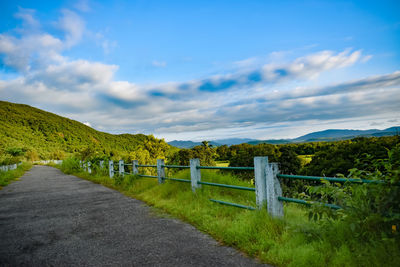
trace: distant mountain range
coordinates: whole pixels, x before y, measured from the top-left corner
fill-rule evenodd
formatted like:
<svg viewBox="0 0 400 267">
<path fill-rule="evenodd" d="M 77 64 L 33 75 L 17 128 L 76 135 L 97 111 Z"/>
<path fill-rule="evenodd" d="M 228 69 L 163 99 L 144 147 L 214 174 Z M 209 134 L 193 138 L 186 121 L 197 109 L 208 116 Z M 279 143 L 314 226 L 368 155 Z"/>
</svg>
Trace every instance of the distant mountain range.
<svg viewBox="0 0 400 267">
<path fill-rule="evenodd" d="M 260 140 L 244 138 L 240 138 L 222 139 L 210 141 L 209 144 L 214 146 L 227 145 L 234 145 L 244 143 L 246 143 L 254 145 L 262 143 L 276 144 L 299 143 L 307 142 L 330 141 L 334 141 L 350 139 L 361 136 L 366 137 L 370 137 L 391 136 L 400 134 L 400 126 L 393 127 L 382 130 L 377 129 L 363 130 L 334 129 L 330 129 L 322 131 L 314 132 L 304 135 L 294 139 L 280 139 Z M 180 148 L 191 148 L 198 145 L 202 144 L 201 142 L 185 141 L 181 141 L 175 140 L 167 143 L 171 145 Z"/>
</svg>

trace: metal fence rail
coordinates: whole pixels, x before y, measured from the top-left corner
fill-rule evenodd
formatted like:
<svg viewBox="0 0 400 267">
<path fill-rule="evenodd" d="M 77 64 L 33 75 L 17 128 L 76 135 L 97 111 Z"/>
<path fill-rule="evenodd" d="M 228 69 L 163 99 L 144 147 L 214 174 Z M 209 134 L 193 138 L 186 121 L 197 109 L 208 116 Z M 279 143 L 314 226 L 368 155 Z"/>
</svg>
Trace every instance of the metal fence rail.
<svg viewBox="0 0 400 267">
<path fill-rule="evenodd" d="M 224 201 L 212 199 L 209 199 L 210 201 L 215 202 L 220 204 L 232 206 L 240 208 L 252 210 L 256 210 L 256 208 L 249 206 L 242 205 L 240 204 L 232 203 Z"/>
<path fill-rule="evenodd" d="M 190 166 L 175 165 L 163 165 L 160 167 L 171 168 L 177 168 L 186 169 L 190 169 Z"/>
<path fill-rule="evenodd" d="M 208 182 L 198 181 L 197 183 L 199 184 L 212 186 L 221 187 L 229 188 L 234 189 L 244 190 L 251 191 L 255 191 L 256 189 L 251 187 L 247 187 L 234 185 L 223 184 Z"/>
<path fill-rule="evenodd" d="M 135 165 L 138 167 L 152 167 L 157 168 L 157 165 Z"/>
<path fill-rule="evenodd" d="M 169 180 L 173 181 L 184 182 L 191 183 L 191 180 L 177 178 L 167 177 L 163 177 L 163 180 Z"/>
<path fill-rule="evenodd" d="M 109 161 L 108 169 L 110 178 L 112 178 L 116 172 L 120 175 L 135 175 L 146 178 L 157 178 L 159 185 L 167 181 L 190 183 L 193 193 L 203 185 L 255 192 L 257 208 L 259 209 L 266 204 L 268 212 L 271 216 L 278 217 L 283 217 L 283 202 L 295 203 L 308 206 L 317 205 L 322 205 L 337 210 L 343 208 L 335 204 L 304 200 L 286 197 L 282 196 L 282 191 L 279 179 L 296 179 L 316 181 L 327 181 L 337 183 L 345 183 L 347 182 L 361 184 L 400 185 L 400 184 L 390 184 L 385 181 L 348 178 L 327 177 L 298 175 L 280 174 L 277 164 L 268 162 L 268 157 L 254 157 L 254 167 L 228 167 L 206 166 L 200 166 L 200 159 L 190 159 L 190 166 L 176 165 L 165 165 L 163 159 L 158 159 L 156 165 L 140 165 L 137 160 L 133 160 L 132 163 L 125 163 L 122 159 L 118 163 L 118 171 L 114 170 L 114 161 Z M 229 170 L 254 171 L 254 175 L 255 187 L 250 187 L 201 181 L 201 169 L 222 170 Z M 190 179 L 183 179 L 171 177 L 167 177 L 165 173 L 165 168 L 186 169 L 190 169 Z M 253 207 L 210 198 L 210 201 L 221 204 L 251 210 L 257 209 Z M 151 175 L 139 174 L 138 167 L 157 168 L 157 175 Z M 81 162 L 81 167 L 90 172 L 91 162 L 83 163 Z M 125 172 L 125 166 L 132 166 L 132 172 Z M 100 168 L 103 169 L 103 161 L 100 161 Z"/>
<path fill-rule="evenodd" d="M 295 175 L 281 174 L 277 174 L 278 179 L 279 178 L 296 179 L 306 180 L 319 181 L 320 181 L 324 180 L 332 182 L 338 182 L 342 183 L 346 182 L 357 183 L 365 183 L 380 184 L 384 184 L 387 182 L 380 180 L 368 180 L 364 179 L 348 178 L 325 177 L 311 176 Z"/>
<path fill-rule="evenodd" d="M 334 204 L 324 203 L 311 201 L 307 201 L 299 199 L 283 197 L 278 197 L 278 200 L 286 202 L 291 202 L 301 204 L 308 206 L 310 206 L 314 204 L 318 204 L 334 209 L 339 209 L 343 208 L 339 206 Z"/>
<path fill-rule="evenodd" d="M 147 175 L 139 174 L 137 175 L 141 177 L 152 178 L 158 178 L 158 176 Z"/>
<path fill-rule="evenodd" d="M 210 166 L 197 166 L 197 169 L 210 169 L 227 170 L 254 170 L 254 167 L 226 167 Z"/>
</svg>

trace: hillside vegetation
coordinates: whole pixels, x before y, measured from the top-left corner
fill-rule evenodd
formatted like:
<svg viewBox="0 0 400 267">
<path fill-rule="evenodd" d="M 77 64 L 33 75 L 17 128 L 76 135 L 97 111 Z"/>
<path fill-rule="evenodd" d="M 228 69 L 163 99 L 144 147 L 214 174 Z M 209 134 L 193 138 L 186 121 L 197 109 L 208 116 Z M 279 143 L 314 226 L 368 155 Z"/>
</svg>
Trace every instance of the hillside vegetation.
<svg viewBox="0 0 400 267">
<path fill-rule="evenodd" d="M 51 159 L 62 159 L 72 154 L 79 153 L 82 158 L 90 156 L 104 157 L 117 159 L 130 156 L 148 161 L 152 158 L 165 158 L 172 149 L 164 140 L 156 139 L 152 135 L 148 136 L 141 134 L 132 135 L 128 134 L 114 135 L 98 131 L 79 122 L 48 112 L 26 105 L 0 101 L 0 161 L 7 162 L 12 156 L 14 161 L 23 158 L 28 160 Z"/>
</svg>

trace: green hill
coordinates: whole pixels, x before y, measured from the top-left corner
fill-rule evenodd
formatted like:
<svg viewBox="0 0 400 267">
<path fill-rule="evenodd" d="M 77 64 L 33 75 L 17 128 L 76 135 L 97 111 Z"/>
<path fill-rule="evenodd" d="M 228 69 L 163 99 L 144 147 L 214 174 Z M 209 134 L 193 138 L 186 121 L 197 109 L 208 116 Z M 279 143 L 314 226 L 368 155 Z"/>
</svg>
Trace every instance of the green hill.
<svg viewBox="0 0 400 267">
<path fill-rule="evenodd" d="M 90 156 L 108 157 L 116 159 L 129 156 L 142 159 L 142 162 L 154 161 L 152 159 L 165 157 L 173 148 L 163 140 L 141 134 L 132 135 L 128 134 L 115 135 L 98 131 L 79 122 L 48 112 L 26 105 L 0 101 L 0 161 L 11 155 L 19 155 L 29 160 L 48 159 L 61 159 L 72 154 L 79 154 L 83 157 Z"/>
</svg>

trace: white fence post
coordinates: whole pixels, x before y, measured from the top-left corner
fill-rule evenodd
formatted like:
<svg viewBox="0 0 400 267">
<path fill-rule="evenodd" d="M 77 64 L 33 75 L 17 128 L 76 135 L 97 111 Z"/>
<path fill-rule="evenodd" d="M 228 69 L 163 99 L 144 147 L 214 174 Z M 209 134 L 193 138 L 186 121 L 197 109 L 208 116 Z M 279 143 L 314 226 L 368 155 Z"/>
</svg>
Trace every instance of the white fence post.
<svg viewBox="0 0 400 267">
<path fill-rule="evenodd" d="M 197 188 L 201 188 L 201 184 L 198 184 L 199 181 L 201 181 L 201 174 L 200 169 L 196 168 L 199 166 L 200 166 L 200 160 L 197 158 L 193 159 L 190 159 L 190 165 L 191 183 L 192 191 L 195 192 Z"/>
<path fill-rule="evenodd" d="M 257 206 L 259 209 L 264 205 L 267 200 L 267 195 L 266 174 L 266 168 L 268 164 L 268 157 L 254 157 L 254 168 L 255 180 L 256 198 L 256 202 Z"/>
<path fill-rule="evenodd" d="M 282 190 L 280 185 L 280 181 L 278 180 L 277 175 L 279 172 L 278 164 L 276 163 L 271 163 L 266 165 L 266 177 L 267 199 L 267 209 L 269 214 L 273 217 L 284 217 L 283 204 L 282 202 L 278 200 L 278 197 L 282 196 Z"/>
<path fill-rule="evenodd" d="M 123 160 L 119 160 L 119 175 L 124 176 L 124 161 Z"/>
<path fill-rule="evenodd" d="M 114 174 L 114 164 L 112 160 L 109 160 L 109 177 L 112 178 L 113 178 Z"/>
<path fill-rule="evenodd" d="M 139 173 L 138 170 L 138 164 L 139 166 L 138 160 L 133 160 L 132 163 L 132 172 L 135 176 L 136 175 Z"/>
<path fill-rule="evenodd" d="M 90 175 L 92 173 L 91 166 L 91 162 L 89 162 L 91 161 L 87 162 L 87 170 Z"/>
<path fill-rule="evenodd" d="M 100 169 L 103 169 L 104 165 L 104 161 L 102 160 L 101 159 L 99 163 Z"/>
<path fill-rule="evenodd" d="M 160 184 L 164 183 L 165 174 L 164 159 L 157 159 L 157 169 L 158 183 Z"/>
</svg>

